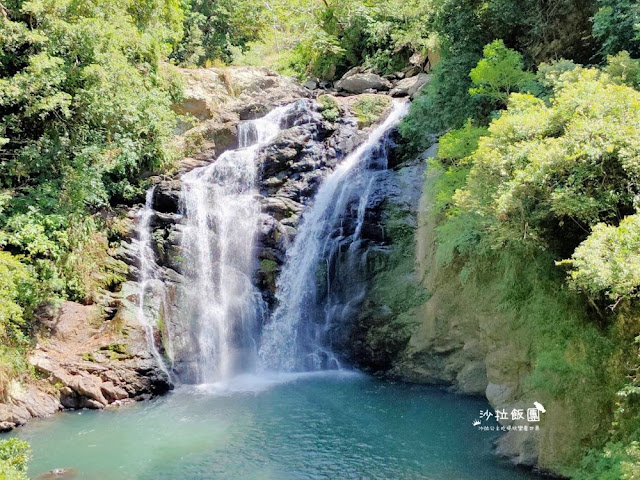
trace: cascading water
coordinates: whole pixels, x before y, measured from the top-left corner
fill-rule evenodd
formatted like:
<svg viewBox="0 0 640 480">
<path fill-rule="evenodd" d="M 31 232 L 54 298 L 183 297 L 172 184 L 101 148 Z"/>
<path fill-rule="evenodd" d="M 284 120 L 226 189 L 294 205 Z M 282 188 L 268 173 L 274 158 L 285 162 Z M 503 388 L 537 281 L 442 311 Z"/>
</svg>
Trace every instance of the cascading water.
<svg viewBox="0 0 640 480">
<path fill-rule="evenodd" d="M 145 329 L 148 347 L 158 365 L 171 381 L 171 375 L 165 364 L 165 362 L 156 345 L 154 335 L 154 324 L 149 320 L 157 317 L 163 304 L 154 309 L 148 302 L 148 297 L 154 294 L 161 299 L 162 304 L 164 299 L 164 286 L 158 278 L 158 269 L 152 244 L 151 222 L 155 213 L 153 209 L 153 199 L 155 188 L 147 190 L 144 208 L 140 210 L 138 226 L 139 264 L 139 289 L 140 293 L 137 316 L 139 321 Z M 155 310 L 151 316 L 146 310 L 150 308 Z"/>
<path fill-rule="evenodd" d="M 319 302 L 318 282 L 320 269 L 324 261 L 326 270 L 330 269 L 342 247 L 348 244 L 349 251 L 357 247 L 364 221 L 368 197 L 380 168 L 386 168 L 386 136 L 408 111 L 408 104 L 396 101 L 387 119 L 371 133 L 367 141 L 345 159 L 324 182 L 317 193 L 313 204 L 304 215 L 294 243 L 288 252 L 286 262 L 278 280 L 276 295 L 278 305 L 270 321 L 264 328 L 260 350 L 260 360 L 262 369 L 282 371 L 315 370 L 340 367 L 340 362 L 327 346 L 326 336 L 338 309 L 348 310 L 350 306 L 331 301 L 331 286 L 328 280 L 326 302 Z M 356 225 L 352 232 L 346 232 L 343 223 L 350 205 L 356 205 Z M 362 300 L 364 292 L 354 293 L 353 305 Z M 328 271 L 323 275 L 328 279 L 333 278 Z M 350 255 L 348 261 L 353 263 L 355 256 Z"/>
<path fill-rule="evenodd" d="M 324 180 L 303 218 L 278 280 L 276 292 L 277 307 L 267 322 L 268 309 L 254 281 L 257 265 L 256 244 L 260 215 L 256 160 L 261 148 L 273 140 L 296 111 L 296 104 L 276 109 L 264 118 L 241 123 L 238 128 L 239 148 L 225 153 L 210 165 L 192 170 L 181 177 L 181 271 L 185 278 L 180 294 L 173 299 L 173 308 L 167 308 L 166 293 L 156 291 L 162 283 L 152 246 L 153 190 L 148 191 L 146 204 L 140 218 L 141 282 L 143 297 L 140 307 L 140 320 L 147 330 L 151 350 L 161 366 L 162 356 L 155 346 L 151 309 L 144 301 L 145 296 L 162 299 L 155 315 L 162 315 L 163 325 L 169 338 L 165 340 L 168 359 L 174 360 L 173 352 L 181 352 L 172 369 L 181 381 L 187 383 L 209 383 L 228 379 L 239 373 L 261 370 L 292 371 L 340 368 L 342 362 L 332 351 L 331 327 L 352 320 L 365 296 L 366 286 L 357 279 L 366 263 L 366 255 L 361 238 L 370 196 L 387 167 L 388 135 L 408 110 L 407 104 L 397 101 L 385 122 L 373 130 L 366 142 L 343 160 L 330 176 Z"/>
<path fill-rule="evenodd" d="M 255 244 L 260 210 L 256 185 L 256 158 L 259 148 L 277 136 L 280 130 L 280 122 L 288 107 L 280 107 L 263 118 L 239 124 L 239 149 L 223 153 L 212 165 L 193 170 L 182 177 L 182 201 L 186 221 L 182 244 L 185 274 L 187 278 L 184 306 L 179 313 L 185 322 L 191 322 L 190 329 L 196 344 L 190 348 L 197 350 L 196 371 L 186 381 L 207 383 L 228 378 L 240 372 L 249 370 L 256 364 L 259 329 L 266 311 L 260 292 L 252 282 L 256 266 Z"/>
</svg>

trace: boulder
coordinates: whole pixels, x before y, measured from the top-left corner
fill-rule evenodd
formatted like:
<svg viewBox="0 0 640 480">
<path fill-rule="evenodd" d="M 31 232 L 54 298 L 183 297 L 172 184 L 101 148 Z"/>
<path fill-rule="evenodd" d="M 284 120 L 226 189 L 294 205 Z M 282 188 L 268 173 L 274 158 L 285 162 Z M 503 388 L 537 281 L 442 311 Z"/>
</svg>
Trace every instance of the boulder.
<svg viewBox="0 0 640 480">
<path fill-rule="evenodd" d="M 36 477 L 36 480 L 45 480 L 60 479 L 64 479 L 75 478 L 77 473 L 76 470 L 68 468 L 56 468 Z"/>
<path fill-rule="evenodd" d="M 392 87 L 392 83 L 377 74 L 371 73 L 356 73 L 349 76 L 349 71 L 341 80 L 336 83 L 336 88 L 354 94 L 361 94 L 367 91 L 389 91 Z"/>
<path fill-rule="evenodd" d="M 299 214 L 305 208 L 300 204 L 286 197 L 273 197 L 266 197 L 261 202 L 261 207 L 264 212 L 271 214 L 278 220 L 281 220 L 294 214 Z"/>
<path fill-rule="evenodd" d="M 416 78 L 415 82 L 412 86 L 408 88 L 408 94 L 412 99 L 427 85 L 428 85 L 432 78 L 432 74 L 420 73 Z"/>
<path fill-rule="evenodd" d="M 425 85 L 430 81 L 430 75 L 426 74 L 419 74 L 419 75 L 402 79 L 398 81 L 388 94 L 394 97 L 402 97 L 413 96 Z"/>
<path fill-rule="evenodd" d="M 426 56 L 419 52 L 416 52 L 410 57 L 409 62 L 410 64 L 416 66 L 421 67 L 425 64 L 427 60 Z"/>
<path fill-rule="evenodd" d="M 111 401 L 122 400 L 128 398 L 129 394 L 124 389 L 113 384 L 113 382 L 104 382 L 100 387 L 101 390 L 105 397 Z"/>
<path fill-rule="evenodd" d="M 306 88 L 310 90 L 315 90 L 317 87 L 318 89 L 318 81 L 315 79 L 309 79 L 302 85 Z"/>
</svg>

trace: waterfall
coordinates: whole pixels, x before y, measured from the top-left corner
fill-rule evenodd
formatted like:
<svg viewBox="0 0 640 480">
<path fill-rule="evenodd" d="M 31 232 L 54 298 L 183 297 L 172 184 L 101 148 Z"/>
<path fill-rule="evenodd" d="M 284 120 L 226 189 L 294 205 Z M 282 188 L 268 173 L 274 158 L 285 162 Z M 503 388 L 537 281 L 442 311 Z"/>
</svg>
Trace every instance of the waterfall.
<svg viewBox="0 0 640 480">
<path fill-rule="evenodd" d="M 146 310 L 152 307 L 148 301 L 148 297 L 154 293 L 159 294 L 162 303 L 164 299 L 164 286 L 158 278 L 158 269 L 152 244 L 151 222 L 155 213 L 153 209 L 153 197 L 155 188 L 150 188 L 146 193 L 144 209 L 140 209 L 138 222 L 139 274 L 139 296 L 137 316 L 139 321 L 145 330 L 148 348 L 157 364 L 171 381 L 172 378 L 163 358 L 156 345 L 154 331 L 154 325 L 149 318 L 156 318 L 157 315 L 149 315 Z"/>
<path fill-rule="evenodd" d="M 387 135 L 398 123 L 408 110 L 408 103 L 394 102 L 393 108 L 387 119 L 370 134 L 366 142 L 346 158 L 322 184 L 311 207 L 304 213 L 301 224 L 293 244 L 288 251 L 286 261 L 277 283 L 276 298 L 278 304 L 269 323 L 264 327 L 259 354 L 262 369 L 285 371 L 340 368 L 340 361 L 327 346 L 326 336 L 338 309 L 350 309 L 350 303 L 331 302 L 330 268 L 343 245 L 348 245 L 348 251 L 357 246 L 363 226 L 367 201 L 378 172 L 386 167 L 386 151 Z M 327 282 L 326 302 L 319 302 L 318 281 L 323 263 Z M 344 221 L 349 209 L 355 205 L 356 224 L 352 231 L 347 232 Z M 361 300 L 365 292 L 355 292 L 352 299 L 355 305 Z M 356 256 L 350 255 L 347 263 L 353 263 Z"/>
<path fill-rule="evenodd" d="M 182 176 L 182 199 L 185 221 L 181 250 L 184 257 L 184 271 L 187 279 L 184 303 L 179 313 L 182 322 L 189 322 L 189 331 L 194 332 L 192 349 L 197 351 L 196 371 L 194 380 L 200 383 L 207 383 L 228 378 L 235 374 L 252 369 L 256 363 L 259 330 L 266 314 L 266 308 L 260 292 L 252 282 L 256 267 L 255 243 L 259 222 L 260 209 L 256 184 L 256 158 L 260 147 L 274 139 L 280 131 L 281 119 L 289 107 L 279 107 L 263 118 L 241 123 L 238 131 L 239 149 L 226 152 L 210 165 L 195 169 Z"/>
</svg>

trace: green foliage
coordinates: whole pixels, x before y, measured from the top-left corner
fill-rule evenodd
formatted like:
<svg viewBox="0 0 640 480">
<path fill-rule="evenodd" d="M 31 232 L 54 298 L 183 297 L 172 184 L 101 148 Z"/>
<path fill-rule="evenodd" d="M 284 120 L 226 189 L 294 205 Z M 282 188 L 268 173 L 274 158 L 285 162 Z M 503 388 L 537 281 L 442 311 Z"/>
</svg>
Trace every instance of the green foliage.
<svg viewBox="0 0 640 480">
<path fill-rule="evenodd" d="M 607 445 L 603 451 L 599 450 L 591 450 L 582 462 L 581 471 L 572 478 L 575 480 L 637 480 L 640 476 L 640 445 L 636 440 L 627 446 L 621 442 L 613 442 Z"/>
<path fill-rule="evenodd" d="M 59 182 L 57 189 L 63 192 L 59 201 L 72 208 L 82 208 L 84 203 L 103 207 L 109 198 L 129 198 L 136 193 L 132 185 L 141 169 L 154 168 L 167 164 L 171 157 L 167 147 L 175 118 L 170 108 L 171 100 L 170 88 L 159 64 L 160 57 L 168 51 L 167 42 L 175 41 L 181 34 L 180 23 L 182 16 L 175 0 L 164 0 L 151 5 L 144 2 L 97 2 L 89 6 L 67 1 L 36 0 L 8 9 L 8 17 L 2 20 L 5 29 L 13 32 L 10 42 L 3 43 L 0 70 L 0 110 L 3 120 L 3 136 L 9 139 L 0 151 L 0 171 L 4 187 L 21 186 L 24 190 L 35 189 L 43 182 Z"/>
<path fill-rule="evenodd" d="M 335 122 L 339 119 L 341 112 L 341 108 L 335 98 L 330 95 L 321 95 L 316 98 L 320 106 L 320 110 L 322 114 L 324 119 L 331 122 Z"/>
<path fill-rule="evenodd" d="M 572 267 L 570 274 L 571 283 L 581 290 L 597 298 L 603 295 L 617 303 L 622 299 L 637 298 L 640 285 L 640 215 L 631 215 L 622 220 L 618 226 L 602 224 L 595 225 L 590 235 L 575 251 L 571 259 L 562 263 Z"/>
<path fill-rule="evenodd" d="M 26 326 L 25 322 L 36 303 L 38 296 L 30 269 L 16 258 L 7 252 L 0 251 L 0 338 L 3 345 L 24 345 L 26 341 Z"/>
<path fill-rule="evenodd" d="M 543 99 L 520 93 L 510 94 L 507 110 L 499 113 L 487 131 L 470 123 L 441 137 L 438 159 L 430 161 L 427 191 L 432 201 L 430 222 L 435 225 L 434 264 L 441 282 L 445 277 L 465 305 L 508 319 L 512 335 L 531 343 L 530 357 L 533 368 L 525 387 L 574 408 L 582 426 L 566 449 L 582 444 L 594 448 L 574 475 L 581 479 L 636 478 L 639 463 L 632 440 L 640 430 L 637 418 L 640 405 L 637 373 L 637 345 L 632 341 L 638 330 L 636 303 L 640 224 L 635 214 L 637 205 L 640 112 L 638 92 L 627 86 L 620 71 L 628 72 L 629 57 L 623 54 L 609 62 L 613 69 L 605 73 L 564 61 L 541 66 L 537 76 Z M 570 267 L 568 283 L 555 260 L 572 257 L 563 264 Z M 603 302 L 619 304 L 614 312 L 599 307 Z M 575 451 L 563 466 L 568 467 L 578 459 Z"/>
<path fill-rule="evenodd" d="M 496 248 L 508 243 L 529 244 L 552 249 L 562 255 L 570 255 L 596 223 L 617 220 L 634 211 L 639 171 L 637 163 L 640 152 L 640 93 L 625 86 L 614 85 L 596 70 L 580 69 L 568 73 L 574 81 L 563 83 L 549 106 L 530 95 L 512 94 L 508 109 L 489 128 L 491 135 L 480 140 L 479 148 L 472 158 L 473 164 L 466 187 L 457 196 L 460 205 L 481 216 Z"/>
<path fill-rule="evenodd" d="M 170 73 L 160 62 L 181 35 L 182 11 L 177 0 L 78 3 L 69 1 L 35 0 L 30 2 L 11 2 L 0 20 L 3 25 L 0 58 L 0 111 L 2 118 L 0 130 L 5 138 L 0 149 L 0 181 L 4 189 L 0 220 L 0 247 L 20 255 L 33 267 L 31 272 L 41 283 L 42 297 L 59 296 L 85 301 L 96 291 L 122 278 L 117 272 L 123 268 L 107 256 L 107 239 L 98 231 L 103 227 L 88 215 L 115 202 L 132 200 L 140 196 L 139 176 L 141 172 L 168 166 L 174 156 L 169 146 L 176 117 L 170 108 L 180 89 Z"/>
<path fill-rule="evenodd" d="M 524 71 L 522 56 L 514 50 L 507 48 L 502 40 L 497 40 L 484 47 L 482 59 L 478 62 L 477 66 L 470 71 L 470 76 L 474 86 L 470 90 L 470 95 L 483 95 L 500 106 L 505 106 L 508 98 L 511 93 L 525 90 L 527 85 L 535 78 L 532 73 Z"/>
<path fill-rule="evenodd" d="M 27 473 L 27 464 L 31 457 L 30 445 L 26 442 L 15 438 L 11 438 L 0 442 L 0 478 L 7 480 L 28 480 Z"/>
<path fill-rule="evenodd" d="M 412 104 L 409 113 L 400 126 L 401 135 L 405 140 L 411 153 L 421 152 L 433 143 L 433 136 L 452 128 L 456 129 L 462 127 L 469 118 L 485 119 L 491 109 L 478 97 L 471 97 L 469 93 L 471 82 L 468 73 L 478 61 L 479 56 L 475 54 L 462 54 L 443 59 L 436 68 L 431 81 L 424 91 Z"/>
<path fill-rule="evenodd" d="M 83 302 L 95 301 L 103 289 L 110 288 L 124 280 L 124 265 L 110 257 L 111 247 L 107 237 L 109 210 L 114 203 L 136 201 L 145 187 L 140 182 L 141 172 L 168 167 L 175 156 L 170 146 L 176 117 L 170 106 L 180 96 L 180 86 L 172 69 L 162 62 L 182 35 L 183 12 L 179 0 L 136 0 L 80 2 L 69 0 L 13 0 L 0 5 L 0 281 L 0 341 L 0 396 L 5 399 L 10 381 L 27 370 L 23 351 L 30 345 L 31 320 L 38 304 L 66 298 Z"/>
<path fill-rule="evenodd" d="M 593 18 L 593 34 L 601 43 L 601 52 L 605 55 L 615 54 L 622 50 L 626 50 L 634 57 L 640 57 L 640 4 L 635 0 L 597 0 L 599 9 Z"/>
<path fill-rule="evenodd" d="M 465 52 L 477 53 L 482 46 L 496 39 L 504 40 L 505 44 L 523 53 L 536 64 L 541 62 L 564 57 L 584 62 L 589 60 L 595 51 L 591 41 L 591 17 L 595 11 L 595 0 L 559 0 L 552 2 L 542 2 L 535 0 L 492 0 L 488 1 L 474 0 L 462 2 L 455 0 L 433 0 L 431 25 L 440 39 L 446 55 L 455 55 Z"/>
<path fill-rule="evenodd" d="M 409 4 L 400 0 L 358 0 L 349 2 L 306 0 L 270 0 L 265 2 L 265 23 L 261 33 L 261 40 L 251 45 L 251 51 L 238 58 L 239 62 L 255 64 L 268 64 L 288 73 L 293 73 L 301 77 L 307 75 L 328 79 L 339 76 L 352 66 L 364 64 L 385 73 L 399 70 L 405 67 L 408 59 L 416 51 L 424 53 L 435 45 L 428 26 L 431 0 L 420 0 Z"/>
<path fill-rule="evenodd" d="M 567 72 L 572 72 L 579 66 L 572 61 L 561 59 L 563 60 L 553 61 L 549 63 L 542 63 L 538 66 L 538 70 L 536 75 L 536 79 L 540 89 L 537 96 L 548 101 L 555 95 L 556 90 L 560 88 L 563 84 L 574 80 L 574 76 Z"/>
<path fill-rule="evenodd" d="M 462 160 L 474 153 L 478 146 L 479 139 L 484 136 L 488 135 L 488 131 L 486 127 L 478 127 L 473 125 L 471 119 L 468 119 L 464 126 L 460 129 L 454 130 L 440 137 L 437 158 L 443 162 L 452 163 Z"/>
<path fill-rule="evenodd" d="M 196 66 L 203 65 L 206 60 L 220 59 L 224 62 L 232 62 L 236 48 L 242 51 L 247 49 L 249 43 L 258 39 L 265 24 L 265 5 L 247 0 L 184 0 L 183 7 L 185 11 L 184 20 L 184 36 L 174 49 L 172 56 L 177 62 L 184 66 Z"/>
<path fill-rule="evenodd" d="M 607 65 L 603 70 L 610 76 L 613 81 L 620 84 L 624 84 L 637 89 L 640 89 L 640 60 L 631 58 L 628 52 L 623 51 L 615 55 L 611 55 L 607 57 Z"/>
<path fill-rule="evenodd" d="M 363 95 L 360 95 L 351 108 L 357 119 L 360 128 L 368 127 L 378 121 L 385 112 L 388 111 L 391 106 L 391 99 L 387 96 L 371 94 L 372 95 L 367 94 Z"/>
</svg>

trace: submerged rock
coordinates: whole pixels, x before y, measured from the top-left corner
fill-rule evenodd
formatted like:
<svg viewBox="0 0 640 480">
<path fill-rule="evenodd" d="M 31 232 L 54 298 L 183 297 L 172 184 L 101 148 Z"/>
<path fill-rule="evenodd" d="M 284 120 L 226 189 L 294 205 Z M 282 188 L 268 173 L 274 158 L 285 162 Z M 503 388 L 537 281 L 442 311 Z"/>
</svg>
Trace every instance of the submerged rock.
<svg viewBox="0 0 640 480">
<path fill-rule="evenodd" d="M 68 468 L 56 468 L 47 472 L 36 477 L 36 480 L 66 479 L 71 478 L 75 478 L 78 472 L 74 469 Z"/>
</svg>

